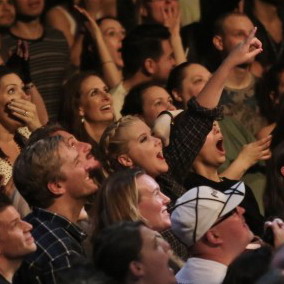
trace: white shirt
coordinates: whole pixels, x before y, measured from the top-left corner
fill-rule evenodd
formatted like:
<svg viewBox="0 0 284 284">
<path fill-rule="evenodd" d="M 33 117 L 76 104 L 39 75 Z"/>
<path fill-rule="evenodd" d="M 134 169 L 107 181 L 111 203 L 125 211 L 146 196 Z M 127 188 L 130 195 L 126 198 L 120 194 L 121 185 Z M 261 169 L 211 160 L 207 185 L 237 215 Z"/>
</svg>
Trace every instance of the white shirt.
<svg viewBox="0 0 284 284">
<path fill-rule="evenodd" d="M 176 279 L 178 284 L 221 284 L 226 276 L 228 266 L 215 261 L 191 257 L 193 258 L 189 258 L 183 267 L 176 275 Z"/>
</svg>

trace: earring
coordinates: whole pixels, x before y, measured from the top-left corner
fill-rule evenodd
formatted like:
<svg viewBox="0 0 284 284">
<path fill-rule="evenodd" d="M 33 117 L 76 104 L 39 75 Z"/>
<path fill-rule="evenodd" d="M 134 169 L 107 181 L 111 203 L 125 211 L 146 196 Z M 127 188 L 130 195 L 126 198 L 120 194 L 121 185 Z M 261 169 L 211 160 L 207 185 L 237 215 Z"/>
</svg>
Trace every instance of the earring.
<svg viewBox="0 0 284 284">
<path fill-rule="evenodd" d="M 83 124 L 85 121 L 85 117 L 83 115 L 81 118 L 81 123 Z"/>
</svg>

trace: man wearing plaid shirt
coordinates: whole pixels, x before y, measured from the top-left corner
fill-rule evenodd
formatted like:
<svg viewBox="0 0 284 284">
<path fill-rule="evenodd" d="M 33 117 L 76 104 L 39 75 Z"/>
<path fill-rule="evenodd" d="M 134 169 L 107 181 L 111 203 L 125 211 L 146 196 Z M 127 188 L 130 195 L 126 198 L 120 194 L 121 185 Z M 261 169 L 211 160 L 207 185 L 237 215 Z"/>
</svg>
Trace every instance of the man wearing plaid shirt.
<svg viewBox="0 0 284 284">
<path fill-rule="evenodd" d="M 78 141 L 70 134 L 62 130 L 55 136 L 42 138 L 26 147 L 22 152 L 15 163 L 14 172 L 14 180 L 17 187 L 28 203 L 34 210 L 24 219 L 33 225 L 33 229 L 32 234 L 38 247 L 37 251 L 33 254 L 25 258 L 16 278 L 14 283 L 58 283 L 58 275 L 63 271 L 69 269 L 85 257 L 81 243 L 86 237 L 85 233 L 78 227 L 75 224 L 78 220 L 81 211 L 88 198 L 98 190 L 98 184 L 89 176 L 100 168 L 100 164 L 90 153 L 91 145 Z"/>
</svg>

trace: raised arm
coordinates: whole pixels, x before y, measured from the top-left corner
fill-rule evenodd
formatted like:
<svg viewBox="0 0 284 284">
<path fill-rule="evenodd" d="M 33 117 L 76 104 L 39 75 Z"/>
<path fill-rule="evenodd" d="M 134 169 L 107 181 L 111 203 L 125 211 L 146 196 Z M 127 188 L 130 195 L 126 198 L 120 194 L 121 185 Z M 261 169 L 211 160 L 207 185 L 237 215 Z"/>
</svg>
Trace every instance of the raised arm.
<svg viewBox="0 0 284 284">
<path fill-rule="evenodd" d="M 197 102 L 202 106 L 211 109 L 217 106 L 227 78 L 231 70 L 235 67 L 239 65 L 247 62 L 253 58 L 257 55 L 262 52 L 262 45 L 260 41 L 255 37 L 256 29 L 255 27 L 246 40 L 238 45 L 227 57 L 216 71 L 200 93 L 197 98 Z"/>
<path fill-rule="evenodd" d="M 85 16 L 88 21 L 84 22 L 86 27 L 90 33 L 92 38 L 96 43 L 101 60 L 103 73 L 103 76 L 107 84 L 111 89 L 120 83 L 122 79 L 121 74 L 112 58 L 104 40 L 102 33 L 96 22 L 85 9 L 75 6 L 75 7 L 81 14 Z"/>
<path fill-rule="evenodd" d="M 171 129 L 170 142 L 169 146 L 164 149 L 165 156 L 169 165 L 169 174 L 173 176 L 176 180 L 182 182 L 203 144 L 207 135 L 212 128 L 212 123 L 220 113 L 218 109 L 216 109 L 227 77 L 232 68 L 247 61 L 262 51 L 260 41 L 254 37 L 256 29 L 254 29 L 247 39 L 241 44 L 236 47 L 224 61 L 210 79 L 196 99 L 194 98 L 189 101 L 188 106 L 188 110 L 179 115 L 179 117 Z"/>
<path fill-rule="evenodd" d="M 162 9 L 162 13 L 164 22 L 164 26 L 168 27 L 169 31 L 170 31 L 171 35 L 170 39 L 173 50 L 174 55 L 176 62 L 177 65 L 182 63 L 186 61 L 186 56 L 184 51 L 180 34 L 180 12 L 177 6 L 171 6 L 168 10 Z"/>
</svg>

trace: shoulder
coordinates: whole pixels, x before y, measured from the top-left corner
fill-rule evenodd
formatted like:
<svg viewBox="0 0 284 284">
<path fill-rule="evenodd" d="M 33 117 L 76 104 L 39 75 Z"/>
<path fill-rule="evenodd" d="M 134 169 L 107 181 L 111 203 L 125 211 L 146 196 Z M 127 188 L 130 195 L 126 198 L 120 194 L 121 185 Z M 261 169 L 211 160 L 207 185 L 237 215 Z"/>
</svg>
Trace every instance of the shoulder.
<svg viewBox="0 0 284 284">
<path fill-rule="evenodd" d="M 80 242 L 73 238 L 69 232 L 65 228 L 58 225 L 48 220 L 41 220 L 40 218 L 32 217 L 32 213 L 25 218 L 25 220 L 31 223 L 34 227 L 32 233 L 33 236 L 37 245 L 37 251 L 33 254 L 27 257 L 26 260 L 31 266 L 37 266 L 42 268 L 40 269 L 44 269 L 44 266 L 48 263 L 58 268 L 65 267 L 70 267 L 72 260 L 79 258 L 83 256 L 83 250 Z"/>
</svg>

